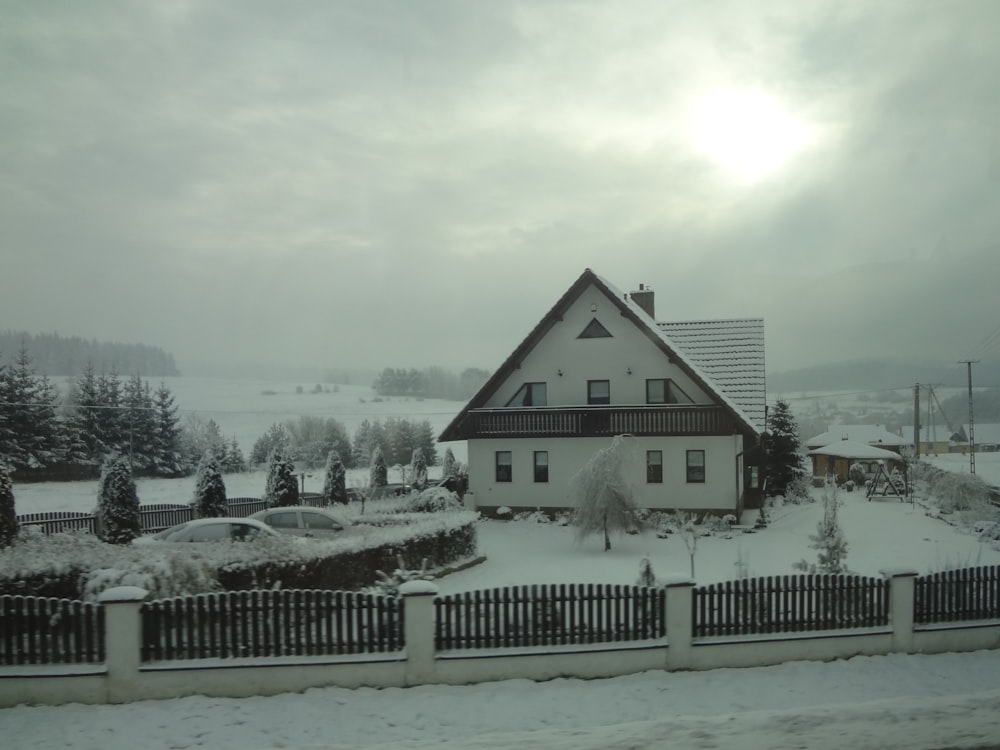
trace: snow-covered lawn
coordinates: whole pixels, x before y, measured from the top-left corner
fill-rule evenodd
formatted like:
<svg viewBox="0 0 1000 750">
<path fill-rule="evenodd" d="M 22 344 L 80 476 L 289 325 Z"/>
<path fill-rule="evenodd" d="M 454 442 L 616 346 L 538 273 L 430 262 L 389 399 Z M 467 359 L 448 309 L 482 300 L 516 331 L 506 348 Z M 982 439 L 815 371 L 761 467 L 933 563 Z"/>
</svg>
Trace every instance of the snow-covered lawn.
<svg viewBox="0 0 1000 750">
<path fill-rule="evenodd" d="M 580 750 L 603 748 L 882 748 L 991 747 L 1000 743 L 1000 650 L 965 654 L 864 657 L 826 664 L 800 662 L 765 668 L 688 673 L 653 672 L 605 680 L 512 681 L 460 687 L 432 686 L 385 690 L 328 688 L 273 697 L 236 700 L 195 697 L 112 706 L 17 707 L 0 711 L 2 734 L 11 748 L 240 748 L 476 748 L 487 750 L 531 747 Z M 550 523 L 484 521 L 479 524 L 480 547 L 488 562 L 438 581 L 444 592 L 509 585 L 557 582 L 634 583 L 641 557 L 648 555 L 658 576 L 689 572 L 687 550 L 679 537 L 660 539 L 652 534 L 614 537 L 608 553 L 596 537 L 577 544 L 572 529 Z M 840 518 L 848 544 L 847 564 L 857 573 L 876 576 L 881 567 L 911 566 L 921 573 L 965 565 L 1000 564 L 1000 550 L 925 513 L 925 508 L 885 497 L 868 502 L 862 493 L 840 493 Z M 749 575 L 792 575 L 794 561 L 816 558 L 808 543 L 822 512 L 820 503 L 780 507 L 763 533 L 701 538 L 696 555 L 696 581 L 708 582 L 735 578 L 740 567 Z M 19 486 L 15 488 L 19 512 L 46 509 L 92 509 L 96 484 Z M 187 501 L 191 494 L 185 480 L 150 480 L 139 483 L 142 502 Z M 260 494 L 262 475 L 226 476 L 230 496 Z"/>
</svg>

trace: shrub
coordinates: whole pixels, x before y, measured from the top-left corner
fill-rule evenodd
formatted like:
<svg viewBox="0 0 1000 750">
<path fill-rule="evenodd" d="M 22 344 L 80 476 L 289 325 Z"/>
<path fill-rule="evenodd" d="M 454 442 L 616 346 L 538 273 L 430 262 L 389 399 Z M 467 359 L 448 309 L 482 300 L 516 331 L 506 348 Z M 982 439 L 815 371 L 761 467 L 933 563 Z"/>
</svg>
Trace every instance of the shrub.
<svg viewBox="0 0 1000 750">
<path fill-rule="evenodd" d="M 138 496 L 128 461 L 122 456 L 110 460 L 103 470 L 99 488 L 99 499 L 96 513 L 101 539 L 112 544 L 129 544 L 132 540 L 141 535 L 141 528 Z"/>
<path fill-rule="evenodd" d="M 11 478 L 7 468 L 0 463 L 0 548 L 13 544 L 19 532 L 19 524 L 17 518 Z"/>
<path fill-rule="evenodd" d="M 456 494 L 440 487 L 435 487 L 423 491 L 418 494 L 413 494 L 407 498 L 406 510 L 412 512 L 429 513 L 447 511 L 462 510 L 464 506 Z"/>
</svg>

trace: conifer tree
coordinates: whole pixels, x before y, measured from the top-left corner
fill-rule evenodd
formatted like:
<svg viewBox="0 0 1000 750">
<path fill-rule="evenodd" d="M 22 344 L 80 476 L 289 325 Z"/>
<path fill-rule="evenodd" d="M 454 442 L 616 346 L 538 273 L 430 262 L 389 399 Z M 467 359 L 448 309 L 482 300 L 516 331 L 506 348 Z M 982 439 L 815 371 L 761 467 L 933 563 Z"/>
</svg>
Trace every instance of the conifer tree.
<svg viewBox="0 0 1000 750">
<path fill-rule="evenodd" d="M 445 451 L 442 464 L 442 477 L 453 477 L 457 475 L 457 463 L 452 449 L 449 446 Z"/>
<path fill-rule="evenodd" d="M 812 543 L 810 547 L 817 550 L 817 563 L 813 564 L 803 560 L 792 566 L 797 569 L 810 574 L 845 574 L 849 572 L 846 563 L 847 550 L 848 546 L 838 519 L 839 498 L 837 485 L 831 477 L 825 484 L 823 495 L 823 518 L 817 523 L 817 532 L 809 537 Z"/>
<path fill-rule="evenodd" d="M 580 541 L 590 534 L 603 533 L 605 552 L 611 549 L 610 536 L 611 532 L 624 532 L 641 527 L 637 513 L 638 509 L 634 502 L 632 487 L 626 478 L 625 465 L 629 457 L 625 436 L 617 435 L 612 440 L 611 444 L 599 450 L 570 481 L 572 495 L 576 497 L 577 508 L 574 522 L 577 537 Z"/>
<path fill-rule="evenodd" d="M 12 367 L 7 369 L 0 384 L 0 409 L 4 412 L 3 427 L 8 439 L 4 451 L 14 470 L 20 468 L 33 469 L 42 468 L 62 459 L 61 442 L 62 427 L 56 411 L 58 397 L 54 387 L 47 377 L 37 375 L 31 357 L 23 346 L 17 356 Z"/>
<path fill-rule="evenodd" d="M 19 531 L 19 525 L 16 513 L 12 482 L 7 467 L 0 463 L 0 548 L 7 547 L 14 543 Z"/>
<path fill-rule="evenodd" d="M 346 504 L 348 500 L 346 489 L 346 470 L 339 453 L 335 450 L 331 450 L 327 458 L 322 496 L 325 504 L 341 503 Z"/>
<path fill-rule="evenodd" d="M 426 462 L 421 448 L 418 447 L 413 450 L 411 461 L 412 479 L 411 483 L 414 488 L 421 491 L 426 488 L 428 479 L 427 478 L 428 471 Z"/>
<path fill-rule="evenodd" d="M 183 473 L 180 444 L 180 431 L 174 397 L 166 385 L 161 382 L 153 397 L 154 413 L 154 440 L 155 472 L 160 476 L 174 477 Z"/>
<path fill-rule="evenodd" d="M 256 466 L 270 461 L 270 457 L 276 449 L 286 450 L 289 445 L 289 436 L 284 425 L 273 422 L 262 436 L 257 439 L 252 447 L 249 459 L 250 466 Z"/>
<path fill-rule="evenodd" d="M 123 429 L 121 384 L 119 376 L 115 370 L 108 374 L 103 374 L 98 379 L 98 394 L 101 407 L 96 411 L 98 424 L 97 436 L 104 449 L 106 455 L 113 453 L 127 453 L 127 439 Z"/>
<path fill-rule="evenodd" d="M 386 486 L 388 482 L 388 469 L 385 457 L 381 447 L 376 445 L 372 453 L 370 468 L 370 475 L 369 486 L 373 488 Z"/>
<path fill-rule="evenodd" d="M 105 464 L 100 482 L 97 515 L 101 538 L 108 543 L 117 544 L 128 544 L 141 533 L 139 502 L 135 483 L 126 457 L 119 456 L 109 459 Z"/>
<path fill-rule="evenodd" d="M 100 465 L 109 450 L 100 439 L 100 420 L 99 411 L 102 405 L 98 379 L 92 364 L 88 362 L 81 376 L 75 381 L 73 391 L 69 400 L 71 405 L 71 415 L 68 421 L 68 429 L 75 447 L 71 460 L 77 463 L 96 466 Z"/>
<path fill-rule="evenodd" d="M 236 473 L 243 472 L 247 470 L 246 460 L 235 436 L 227 443 L 225 459 L 221 468 L 226 473 Z"/>
<path fill-rule="evenodd" d="M 193 502 L 197 516 L 202 518 L 228 516 L 228 509 L 225 484 L 216 455 L 212 450 L 206 450 L 197 469 Z"/>
<path fill-rule="evenodd" d="M 766 463 L 764 469 L 767 487 L 765 492 L 769 496 L 786 496 L 794 482 L 804 475 L 797 425 L 787 402 L 780 399 L 768 418 L 768 428 L 765 440 L 765 449 Z"/>
<path fill-rule="evenodd" d="M 270 459 L 266 483 L 265 497 L 268 507 L 284 506 L 283 507 L 298 505 L 299 500 L 299 488 L 294 472 L 294 464 L 281 447 L 274 449 Z"/>
</svg>

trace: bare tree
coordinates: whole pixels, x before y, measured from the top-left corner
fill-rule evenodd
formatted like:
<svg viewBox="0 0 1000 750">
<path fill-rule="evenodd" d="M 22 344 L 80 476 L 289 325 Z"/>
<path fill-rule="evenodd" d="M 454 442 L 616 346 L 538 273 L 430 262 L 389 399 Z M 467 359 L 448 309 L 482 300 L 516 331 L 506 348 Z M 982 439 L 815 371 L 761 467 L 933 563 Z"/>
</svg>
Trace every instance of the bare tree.
<svg viewBox="0 0 1000 750">
<path fill-rule="evenodd" d="M 611 549 L 610 532 L 624 532 L 639 528 L 641 524 L 637 516 L 637 508 L 634 502 L 632 486 L 626 478 L 625 466 L 631 457 L 627 442 L 632 436 L 616 435 L 610 445 L 598 451 L 570 481 L 571 492 L 577 499 L 575 521 L 577 538 L 581 540 L 591 534 L 603 532 L 605 552 Z"/>
</svg>

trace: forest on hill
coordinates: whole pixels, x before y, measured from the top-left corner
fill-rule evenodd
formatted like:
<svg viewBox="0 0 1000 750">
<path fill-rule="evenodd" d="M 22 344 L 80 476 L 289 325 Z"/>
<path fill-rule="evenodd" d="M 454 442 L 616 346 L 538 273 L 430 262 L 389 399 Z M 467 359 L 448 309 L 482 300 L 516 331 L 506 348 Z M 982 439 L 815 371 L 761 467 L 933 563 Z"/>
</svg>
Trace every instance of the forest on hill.
<svg viewBox="0 0 1000 750">
<path fill-rule="evenodd" d="M 0 366 L 9 366 L 15 363 L 19 352 L 29 350 L 36 372 L 46 376 L 79 376 L 89 366 L 98 372 L 115 372 L 146 377 L 168 377 L 181 375 L 172 355 L 159 347 L 134 343 L 104 342 L 75 336 L 67 337 L 55 333 L 47 334 L 34 334 L 22 331 L 0 330 Z"/>
</svg>

